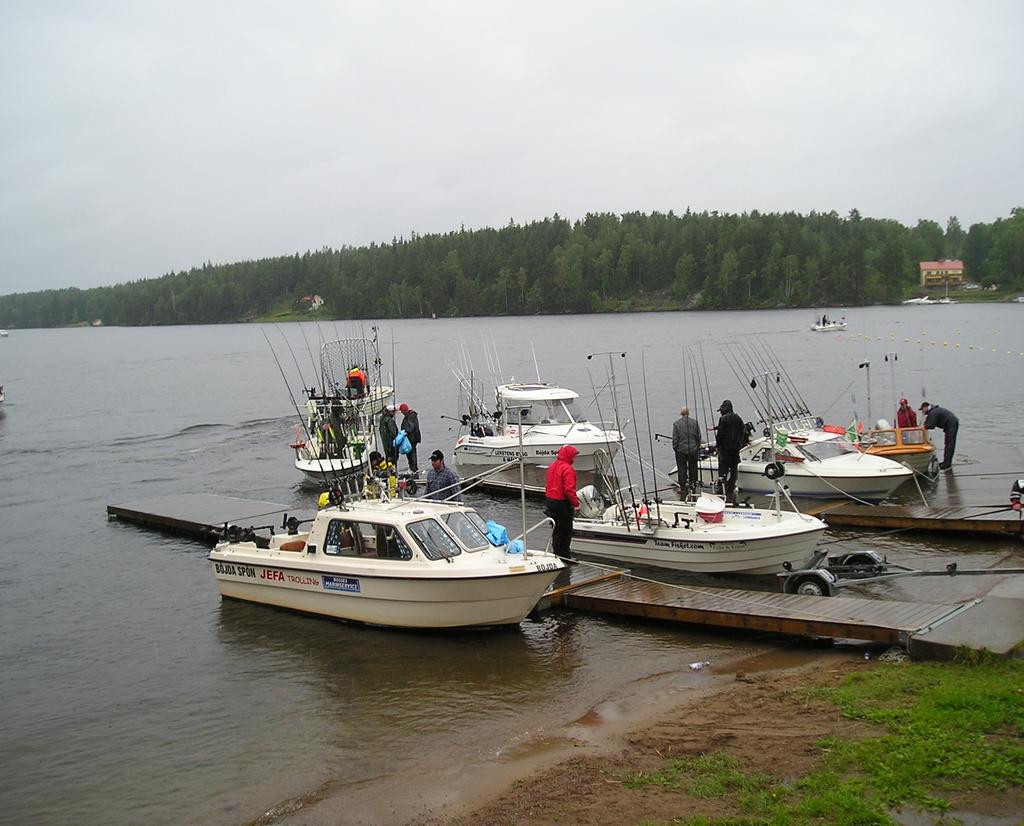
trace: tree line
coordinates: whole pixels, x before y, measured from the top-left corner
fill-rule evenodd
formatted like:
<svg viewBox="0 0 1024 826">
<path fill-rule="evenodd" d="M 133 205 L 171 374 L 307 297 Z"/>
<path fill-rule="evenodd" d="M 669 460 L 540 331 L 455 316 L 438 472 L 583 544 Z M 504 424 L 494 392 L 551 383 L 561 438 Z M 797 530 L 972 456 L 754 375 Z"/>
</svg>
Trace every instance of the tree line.
<svg viewBox="0 0 1024 826">
<path fill-rule="evenodd" d="M 249 321 L 298 306 L 302 295 L 319 294 L 325 301 L 324 314 L 339 319 L 564 313 L 649 309 L 721 309 L 859 305 L 896 302 L 918 290 L 920 261 L 955 257 L 964 260 L 966 279 L 1007 289 L 1024 289 L 1024 208 L 1017 207 L 1006 217 L 964 230 L 954 215 L 944 228 L 927 219 L 910 228 L 894 220 L 863 218 L 856 209 L 844 217 L 834 212 L 721 214 L 717 212 L 591 214 L 573 223 L 557 215 L 525 224 L 396 238 L 391 243 L 333 249 L 227 264 L 211 264 L 154 278 L 89 289 L 70 288 L 0 296 L 0 327 L 53 327 L 93 322 L 132 326 Z"/>
</svg>

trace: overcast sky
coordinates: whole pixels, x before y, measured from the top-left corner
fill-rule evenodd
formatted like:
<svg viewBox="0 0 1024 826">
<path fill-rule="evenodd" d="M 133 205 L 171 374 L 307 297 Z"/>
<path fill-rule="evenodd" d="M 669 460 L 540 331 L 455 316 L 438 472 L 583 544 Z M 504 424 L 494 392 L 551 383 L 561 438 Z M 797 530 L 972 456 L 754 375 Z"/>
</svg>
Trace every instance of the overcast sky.
<svg viewBox="0 0 1024 826">
<path fill-rule="evenodd" d="M 991 222 L 1024 203 L 1024 96 L 1021 92 L 1024 4 L 1020 2 L 642 2 L 335 2 L 4 0 L 0 14 L 0 294 L 66 286 L 86 287 L 153 277 L 208 262 L 220 263 L 455 229 L 523 223 L 557 213 L 572 220 L 594 211 L 830 211 L 915 222 Z"/>
</svg>

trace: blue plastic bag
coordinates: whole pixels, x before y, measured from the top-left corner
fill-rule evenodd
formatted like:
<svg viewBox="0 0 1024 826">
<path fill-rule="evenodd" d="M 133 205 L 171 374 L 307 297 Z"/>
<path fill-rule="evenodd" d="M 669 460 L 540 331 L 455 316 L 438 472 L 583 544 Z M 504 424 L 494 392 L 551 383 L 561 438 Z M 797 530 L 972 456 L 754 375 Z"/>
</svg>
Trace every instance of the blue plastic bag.
<svg viewBox="0 0 1024 826">
<path fill-rule="evenodd" d="M 491 520 L 487 520 L 486 525 L 486 533 L 488 541 L 495 546 L 499 546 L 508 544 L 509 538 L 505 527 Z"/>
<path fill-rule="evenodd" d="M 397 447 L 400 454 L 406 455 L 412 452 L 413 447 L 407 435 L 406 431 L 402 428 L 393 441 L 393 446 Z"/>
<path fill-rule="evenodd" d="M 524 545 L 522 540 L 517 539 L 509 543 L 506 548 L 506 554 L 524 554 Z"/>
</svg>

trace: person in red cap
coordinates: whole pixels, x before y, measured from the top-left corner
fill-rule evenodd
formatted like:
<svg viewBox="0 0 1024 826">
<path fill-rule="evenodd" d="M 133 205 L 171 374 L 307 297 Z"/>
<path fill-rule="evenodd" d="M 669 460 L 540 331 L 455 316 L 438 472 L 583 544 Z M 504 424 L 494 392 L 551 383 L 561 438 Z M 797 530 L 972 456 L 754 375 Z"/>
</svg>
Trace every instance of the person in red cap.
<svg viewBox="0 0 1024 826">
<path fill-rule="evenodd" d="M 896 417 L 897 428 L 917 427 L 918 422 L 916 412 L 910 407 L 907 398 L 901 398 Z"/>
<path fill-rule="evenodd" d="M 398 407 L 403 416 L 401 427 L 406 433 L 407 438 L 412 446 L 412 450 L 407 455 L 410 473 L 418 474 L 417 446 L 421 441 L 421 433 L 418 418 L 418 413 L 407 404 L 403 403 Z"/>
</svg>

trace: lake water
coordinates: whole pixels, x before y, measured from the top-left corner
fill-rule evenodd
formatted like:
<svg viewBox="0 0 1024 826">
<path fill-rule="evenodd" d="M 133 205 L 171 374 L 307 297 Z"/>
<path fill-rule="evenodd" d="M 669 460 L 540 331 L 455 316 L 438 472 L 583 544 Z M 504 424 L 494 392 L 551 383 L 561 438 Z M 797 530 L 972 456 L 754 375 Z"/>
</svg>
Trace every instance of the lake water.
<svg viewBox="0 0 1024 826">
<path fill-rule="evenodd" d="M 311 351 L 324 339 L 370 333 L 370 323 L 120 329 L 16 330 L 0 342 L 0 377 L 8 396 L 0 416 L 0 515 L 4 538 L 0 583 L 0 690 L 4 735 L 0 742 L 0 821 L 14 823 L 248 823 L 297 799 L 331 798 L 340 823 L 394 820 L 366 801 L 435 793 L 451 774 L 514 750 L 593 708 L 666 680 L 696 680 L 685 664 L 698 659 L 722 663 L 773 649 L 779 641 L 552 612 L 513 631 L 493 633 L 410 633 L 358 627 L 220 600 L 201 544 L 106 520 L 105 505 L 185 492 L 228 494 L 311 508 L 316 492 L 302 486 L 288 447 L 298 419 L 274 354 L 294 391 L 312 383 Z M 714 406 L 729 396 L 745 419 L 754 418 L 741 382 L 728 370 L 717 343 L 761 332 L 814 412 L 842 425 L 867 412 L 867 371 L 857 365 L 870 360 L 874 417 L 893 408 L 889 353 L 896 352 L 896 394 L 946 405 L 961 417 L 956 469 L 926 491 L 935 503 L 1006 503 L 1012 478 L 1024 469 L 1018 425 L 1024 402 L 1024 306 L 1004 304 L 850 309 L 847 333 L 811 334 L 812 311 L 681 313 L 381 322 L 381 351 L 399 396 L 419 410 L 425 441 L 420 454 L 451 447 L 460 394 L 449 366 L 470 355 L 478 378 L 489 374 L 485 349 L 497 351 L 505 378 L 541 378 L 576 388 L 594 419 L 611 419 L 606 380 L 607 351 L 613 351 L 622 417 L 631 419 L 630 449 L 671 468 L 671 449 L 648 434 L 670 432 L 689 378 L 681 348 L 703 343 L 704 368 Z M 830 533 L 908 564 L 936 568 L 955 557 L 964 568 L 1022 563 L 1018 542 Z M 897 580 L 865 591 L 894 599 L 961 600 L 983 587 L 983 578 Z M 474 492 L 471 502 L 509 525 L 518 525 L 518 499 Z M 907 485 L 898 496 L 912 502 L 918 493 Z M 539 505 L 529 503 L 530 523 L 540 518 Z"/>
</svg>

